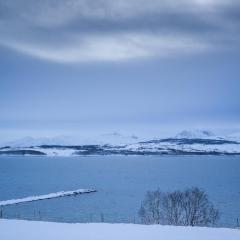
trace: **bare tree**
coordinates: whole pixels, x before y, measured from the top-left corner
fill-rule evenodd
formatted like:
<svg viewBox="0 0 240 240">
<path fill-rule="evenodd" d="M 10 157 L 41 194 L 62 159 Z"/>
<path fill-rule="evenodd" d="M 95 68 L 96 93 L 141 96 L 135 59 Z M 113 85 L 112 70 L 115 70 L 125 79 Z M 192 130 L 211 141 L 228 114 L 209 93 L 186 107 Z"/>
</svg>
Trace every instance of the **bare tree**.
<svg viewBox="0 0 240 240">
<path fill-rule="evenodd" d="M 143 224 L 166 224 L 171 225 L 194 226 L 204 226 L 215 225 L 219 218 L 219 212 L 212 204 L 208 199 L 207 193 L 195 187 L 182 191 L 166 192 L 161 192 L 160 190 L 152 191 L 147 192 L 144 200 L 139 210 L 139 216 Z"/>
</svg>

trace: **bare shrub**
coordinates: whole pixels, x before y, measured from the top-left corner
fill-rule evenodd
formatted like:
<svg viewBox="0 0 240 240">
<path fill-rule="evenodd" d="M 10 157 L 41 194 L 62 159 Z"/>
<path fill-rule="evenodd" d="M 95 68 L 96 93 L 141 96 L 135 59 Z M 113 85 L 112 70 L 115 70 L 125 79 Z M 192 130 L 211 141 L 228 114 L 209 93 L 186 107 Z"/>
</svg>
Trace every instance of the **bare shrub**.
<svg viewBox="0 0 240 240">
<path fill-rule="evenodd" d="M 193 187 L 184 191 L 180 191 L 168 192 L 166 193 L 159 190 L 147 192 L 144 200 L 139 210 L 139 216 L 143 224 L 157 224 L 170 225 L 193 226 L 206 226 L 215 225 L 219 218 L 219 212 L 208 199 L 207 194 L 203 191 L 196 187 Z"/>
</svg>

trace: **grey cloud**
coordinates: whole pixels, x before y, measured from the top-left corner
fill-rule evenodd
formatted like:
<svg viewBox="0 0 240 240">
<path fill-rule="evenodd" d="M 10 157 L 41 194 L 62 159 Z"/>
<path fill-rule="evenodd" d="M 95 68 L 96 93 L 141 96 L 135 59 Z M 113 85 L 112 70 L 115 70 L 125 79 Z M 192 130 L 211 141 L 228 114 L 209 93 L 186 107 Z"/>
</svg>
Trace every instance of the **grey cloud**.
<svg viewBox="0 0 240 240">
<path fill-rule="evenodd" d="M 113 1 L 107 0 L 89 1 L 85 0 L 51 1 L 47 0 L 37 1 L 30 0 L 14 1 L 6 1 L 0 0 L 0 32 L 2 36 L 0 45 L 19 51 L 26 54 L 50 60 L 63 62 L 72 61 L 76 62 L 87 60 L 121 60 L 133 58 L 152 57 L 190 53 L 199 53 L 219 47 L 226 48 L 237 45 L 239 37 L 237 30 L 239 26 L 239 3 L 234 0 L 227 1 L 223 0 L 181 0 L 177 1 L 169 0 L 151 0 L 147 1 L 139 0 L 119 0 Z M 96 47 L 104 49 L 105 53 L 101 50 Z M 148 39 L 148 44 L 143 42 Z"/>
</svg>

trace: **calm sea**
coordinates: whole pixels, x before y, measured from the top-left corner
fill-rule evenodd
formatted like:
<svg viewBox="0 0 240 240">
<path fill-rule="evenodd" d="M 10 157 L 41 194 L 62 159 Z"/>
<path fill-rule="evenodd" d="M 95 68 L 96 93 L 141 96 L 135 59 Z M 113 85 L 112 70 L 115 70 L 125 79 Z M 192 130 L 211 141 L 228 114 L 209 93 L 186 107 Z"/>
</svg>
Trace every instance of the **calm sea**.
<svg viewBox="0 0 240 240">
<path fill-rule="evenodd" d="M 63 190 L 72 190 L 80 188 L 93 188 L 99 192 L 95 193 L 55 199 L 2 207 L 3 217 L 10 218 L 28 219 L 54 221 L 69 222 L 139 222 L 137 212 L 146 191 L 159 188 L 164 191 L 179 190 L 194 186 L 204 189 L 208 194 L 210 199 L 221 212 L 220 226 L 235 226 L 238 217 L 240 220 L 240 156 L 128 156 L 60 157 L 20 157 L 0 156 L 0 200 L 14 199 L 34 195 L 46 194 Z"/>
</svg>

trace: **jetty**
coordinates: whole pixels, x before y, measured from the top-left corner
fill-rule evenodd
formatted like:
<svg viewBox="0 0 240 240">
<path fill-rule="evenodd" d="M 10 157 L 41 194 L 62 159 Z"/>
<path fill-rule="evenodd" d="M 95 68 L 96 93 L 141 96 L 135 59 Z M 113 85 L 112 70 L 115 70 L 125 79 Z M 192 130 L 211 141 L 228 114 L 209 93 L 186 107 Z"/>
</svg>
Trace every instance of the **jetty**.
<svg viewBox="0 0 240 240">
<path fill-rule="evenodd" d="M 0 206 L 14 205 L 17 204 L 29 202 L 44 200 L 63 197 L 70 196 L 72 196 L 81 194 L 90 193 L 96 192 L 96 190 L 90 189 L 76 189 L 78 190 L 68 191 L 63 191 L 41 195 L 31 196 L 17 199 L 13 199 L 9 200 L 0 201 Z"/>
</svg>

